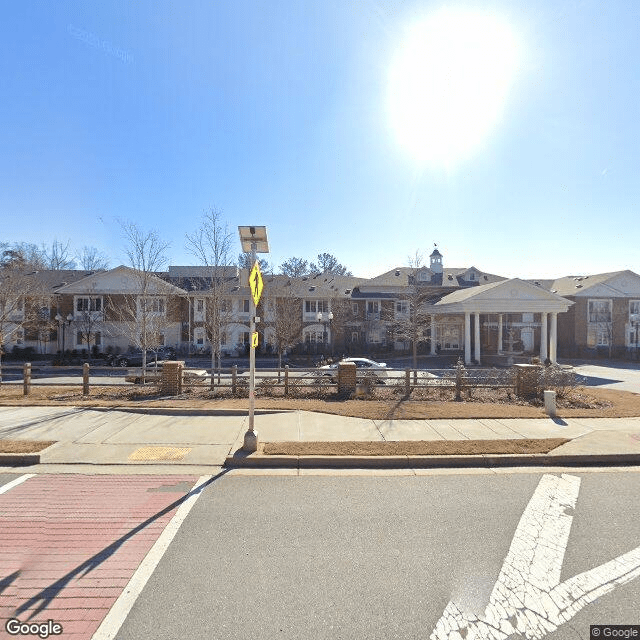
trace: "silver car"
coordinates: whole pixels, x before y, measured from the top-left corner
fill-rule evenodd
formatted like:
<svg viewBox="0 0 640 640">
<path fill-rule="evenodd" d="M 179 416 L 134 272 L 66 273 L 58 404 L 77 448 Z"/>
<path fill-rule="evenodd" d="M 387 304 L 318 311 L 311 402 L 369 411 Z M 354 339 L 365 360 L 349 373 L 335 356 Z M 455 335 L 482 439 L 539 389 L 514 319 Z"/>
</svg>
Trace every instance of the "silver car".
<svg viewBox="0 0 640 640">
<path fill-rule="evenodd" d="M 338 363 L 321 366 L 319 370 L 323 376 L 330 377 L 335 381 L 337 377 L 338 364 L 353 363 L 356 365 L 357 373 L 357 378 L 368 377 L 372 377 L 376 378 L 377 382 L 383 383 L 392 370 L 387 367 L 386 363 L 379 363 L 366 358 L 350 357 L 342 360 Z"/>
</svg>

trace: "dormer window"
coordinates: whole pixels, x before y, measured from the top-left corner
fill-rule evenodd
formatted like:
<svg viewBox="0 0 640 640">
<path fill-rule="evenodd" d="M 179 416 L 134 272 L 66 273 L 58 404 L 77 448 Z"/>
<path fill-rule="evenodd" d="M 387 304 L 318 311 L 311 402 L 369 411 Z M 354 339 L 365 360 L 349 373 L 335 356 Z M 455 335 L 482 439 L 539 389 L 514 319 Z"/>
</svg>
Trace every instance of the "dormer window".
<svg viewBox="0 0 640 640">
<path fill-rule="evenodd" d="M 423 282 L 431 280 L 430 279 L 428 272 L 424 271 L 420 271 L 418 275 L 418 280 Z"/>
<path fill-rule="evenodd" d="M 474 271 L 470 271 L 472 272 L 469 272 L 469 280 L 471 281 L 475 281 L 476 277 L 476 275 Z"/>
</svg>

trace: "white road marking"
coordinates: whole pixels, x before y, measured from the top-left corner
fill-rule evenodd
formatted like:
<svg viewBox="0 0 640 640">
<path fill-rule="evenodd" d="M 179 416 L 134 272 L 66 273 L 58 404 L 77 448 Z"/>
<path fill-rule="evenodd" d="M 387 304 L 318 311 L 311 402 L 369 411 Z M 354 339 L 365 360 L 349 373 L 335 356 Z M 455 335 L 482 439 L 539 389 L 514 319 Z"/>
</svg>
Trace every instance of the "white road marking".
<svg viewBox="0 0 640 640">
<path fill-rule="evenodd" d="M 200 488 L 210 480 L 212 476 L 201 476 L 189 493 L 190 494 L 180 506 L 175 514 L 154 544 L 94 634 L 91 640 L 113 640 L 132 608 L 136 600 L 154 571 L 180 527 L 201 493 Z"/>
<path fill-rule="evenodd" d="M 566 511 L 575 508 L 581 479 L 568 475 L 556 476 L 544 475 L 520 520 L 510 547 L 482 618 L 470 617 L 464 614 L 455 603 L 449 602 L 430 637 L 431 640 L 503 640 L 516 632 L 531 640 L 543 638 L 576 615 L 583 607 L 615 588 L 640 576 L 640 546 L 608 562 L 560 583 L 561 570 L 573 517 Z"/>
<path fill-rule="evenodd" d="M 24 482 L 37 474 L 25 474 L 21 476 L 0 487 L 0 494 L 6 493 L 11 489 L 20 484 Z"/>
</svg>

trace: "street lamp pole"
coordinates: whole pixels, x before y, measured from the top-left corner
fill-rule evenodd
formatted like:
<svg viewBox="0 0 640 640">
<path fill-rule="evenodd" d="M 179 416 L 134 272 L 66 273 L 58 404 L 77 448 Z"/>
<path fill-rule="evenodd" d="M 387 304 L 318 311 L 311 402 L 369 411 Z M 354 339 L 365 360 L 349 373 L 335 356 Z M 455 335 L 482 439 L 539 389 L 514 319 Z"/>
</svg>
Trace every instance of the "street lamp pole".
<svg viewBox="0 0 640 640">
<path fill-rule="evenodd" d="M 64 362 L 65 356 L 65 340 L 66 326 L 70 326 L 71 322 L 73 321 L 73 317 L 71 313 L 68 314 L 66 318 L 66 325 L 65 320 L 59 313 L 54 318 L 58 323 L 60 329 L 61 327 L 62 335 L 62 342 L 61 361 Z"/>
<path fill-rule="evenodd" d="M 322 322 L 323 328 L 323 343 L 327 348 L 329 345 L 329 334 L 327 330 L 327 324 L 331 325 L 330 324 L 334 316 L 332 312 L 328 312 L 325 318 L 325 313 L 318 311 L 316 316 L 317 322 Z"/>
</svg>

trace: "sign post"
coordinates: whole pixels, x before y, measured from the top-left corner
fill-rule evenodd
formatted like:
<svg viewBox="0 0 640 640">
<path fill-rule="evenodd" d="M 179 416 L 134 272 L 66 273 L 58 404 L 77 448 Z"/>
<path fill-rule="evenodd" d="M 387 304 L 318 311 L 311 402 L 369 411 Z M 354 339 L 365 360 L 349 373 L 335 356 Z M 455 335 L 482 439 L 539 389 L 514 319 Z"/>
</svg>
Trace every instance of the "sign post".
<svg viewBox="0 0 640 640">
<path fill-rule="evenodd" d="M 245 444 L 244 449 L 254 451 L 257 449 L 257 435 L 254 428 L 255 392 L 255 351 L 258 344 L 258 334 L 256 330 L 256 309 L 260 299 L 263 288 L 263 281 L 259 265 L 254 252 L 252 252 L 252 256 L 254 263 L 249 276 L 249 286 L 251 294 L 250 315 L 250 367 L 249 390 L 249 427 L 245 437 Z"/>
<path fill-rule="evenodd" d="M 256 330 L 256 324 L 259 320 L 256 316 L 256 308 L 259 302 L 264 285 L 256 254 L 269 252 L 266 227 L 252 226 L 239 226 L 239 233 L 243 252 L 251 252 L 252 266 L 248 280 L 251 298 L 250 305 L 250 367 L 249 390 L 249 425 L 244 437 L 243 451 L 250 453 L 257 451 L 258 443 L 258 435 L 254 427 L 255 389 L 255 350 L 258 345 L 258 334 Z"/>
</svg>

